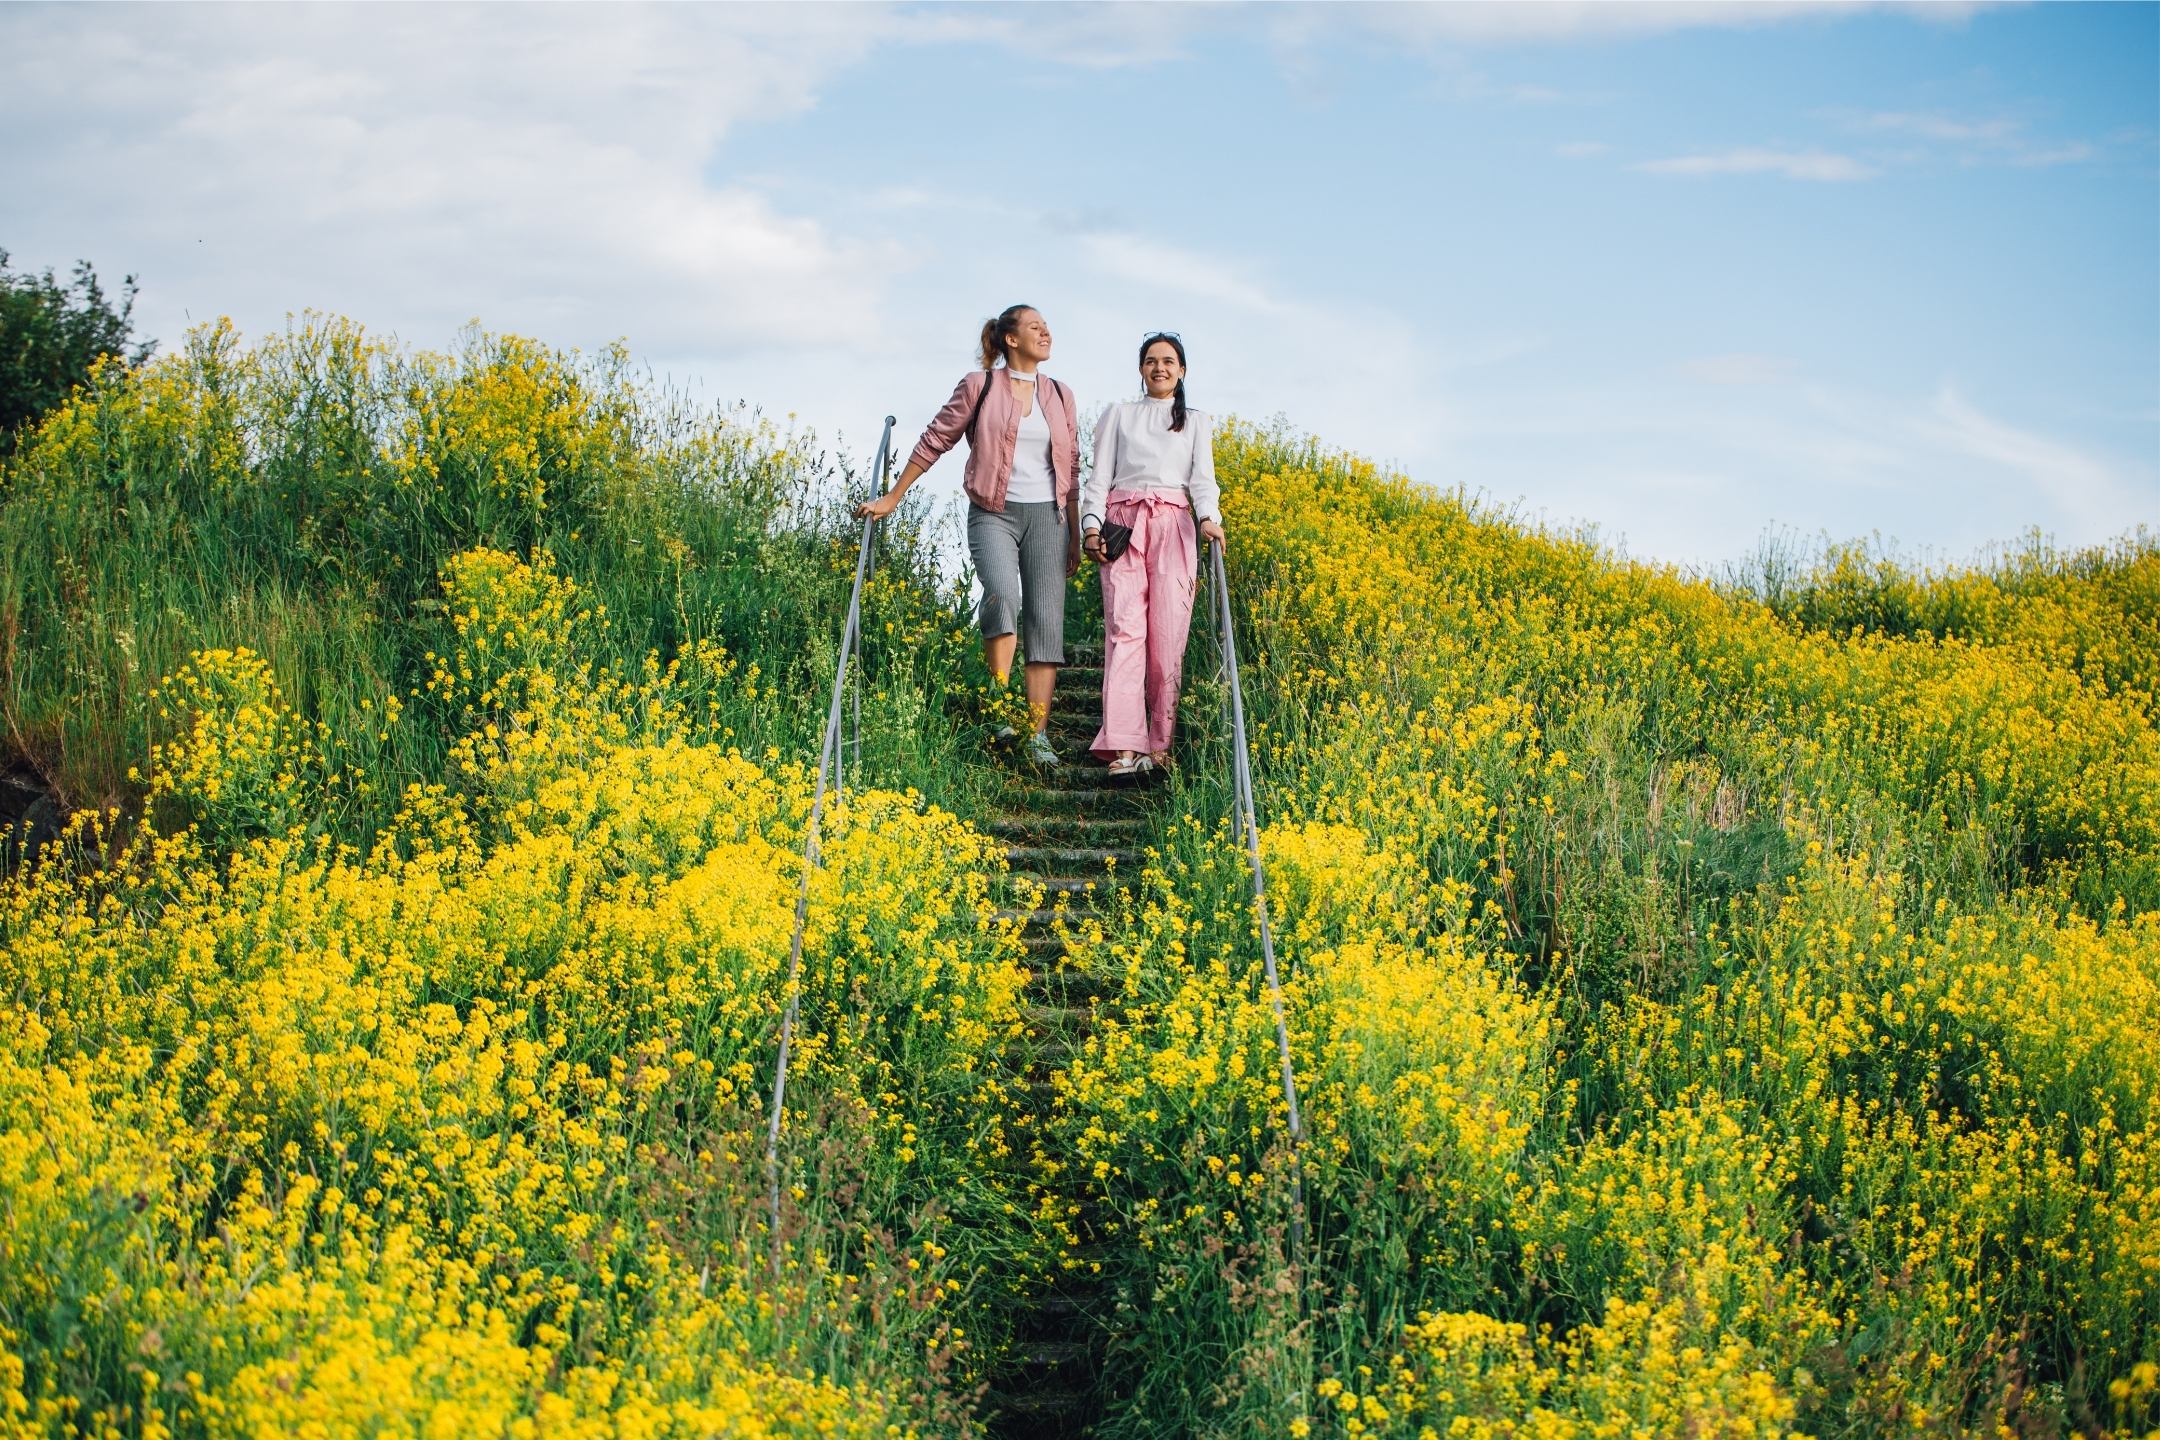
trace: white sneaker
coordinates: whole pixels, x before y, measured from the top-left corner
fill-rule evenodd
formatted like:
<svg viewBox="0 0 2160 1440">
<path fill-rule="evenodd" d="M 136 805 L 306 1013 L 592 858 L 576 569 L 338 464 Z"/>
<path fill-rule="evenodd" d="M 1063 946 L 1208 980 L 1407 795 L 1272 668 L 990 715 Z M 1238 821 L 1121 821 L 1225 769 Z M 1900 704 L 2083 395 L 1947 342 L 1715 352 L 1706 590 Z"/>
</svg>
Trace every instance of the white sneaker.
<svg viewBox="0 0 2160 1440">
<path fill-rule="evenodd" d="M 1045 733 L 1035 732 L 1026 745 L 1026 754 L 1028 759 L 1045 768 L 1055 768 L 1064 764 Z"/>
</svg>

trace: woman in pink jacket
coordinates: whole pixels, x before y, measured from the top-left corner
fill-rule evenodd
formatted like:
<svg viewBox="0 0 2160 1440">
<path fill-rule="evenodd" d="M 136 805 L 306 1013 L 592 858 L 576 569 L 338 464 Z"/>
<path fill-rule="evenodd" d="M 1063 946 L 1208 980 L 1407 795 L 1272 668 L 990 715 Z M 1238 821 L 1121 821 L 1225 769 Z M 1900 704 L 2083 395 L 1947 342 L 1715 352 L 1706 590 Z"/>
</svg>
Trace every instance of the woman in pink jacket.
<svg viewBox="0 0 2160 1440">
<path fill-rule="evenodd" d="M 1167 763 L 1180 687 L 1182 662 L 1193 607 L 1197 567 L 1196 533 L 1223 545 L 1219 490 L 1213 469 L 1210 418 L 1185 403 L 1185 348 L 1175 334 L 1156 333 L 1143 340 L 1138 361 L 1146 398 L 1110 405 L 1095 427 L 1093 464 L 1082 508 L 1086 553 L 1100 561 L 1106 625 L 1102 725 L 1090 747 L 1118 777 L 1144 773 Z M 1105 521 L 1131 527 L 1129 545 L 1114 559 L 1104 559 L 1101 528 Z"/>
<path fill-rule="evenodd" d="M 1013 305 L 982 326 L 981 369 L 965 375 L 923 433 L 897 483 L 884 495 L 857 507 L 857 516 L 890 516 L 909 487 L 965 434 L 970 445 L 963 480 L 969 503 L 967 527 L 971 558 L 983 591 L 978 617 L 988 668 L 1001 684 L 1007 679 L 1024 630 L 1026 695 L 1033 723 L 1027 754 L 1044 767 L 1061 763 L 1046 733 L 1058 666 L 1062 666 L 1065 586 L 1079 566 L 1077 407 L 1070 390 L 1038 369 L 1051 353 L 1050 328 L 1033 306 Z"/>
</svg>

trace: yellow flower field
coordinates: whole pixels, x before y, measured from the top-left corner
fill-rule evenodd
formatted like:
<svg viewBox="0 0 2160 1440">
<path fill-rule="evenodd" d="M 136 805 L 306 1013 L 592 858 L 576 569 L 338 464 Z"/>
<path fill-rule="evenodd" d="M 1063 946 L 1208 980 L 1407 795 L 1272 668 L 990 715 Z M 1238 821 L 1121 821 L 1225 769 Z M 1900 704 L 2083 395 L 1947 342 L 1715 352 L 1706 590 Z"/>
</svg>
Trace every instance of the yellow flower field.
<svg viewBox="0 0 2160 1440">
<path fill-rule="evenodd" d="M 619 353 L 586 359 L 475 332 L 451 355 L 404 353 L 344 321 L 313 318 L 250 346 L 219 325 L 144 372 L 106 369 L 0 471 L 0 673 L 13 745 L 77 813 L 70 834 L 0 884 L 0 1436 L 936 1436 L 973 1434 L 1017 1312 L 1062 1272 L 1104 1277 L 1106 1436 L 1692 1437 L 2160 1434 L 2160 551 L 2142 534 L 2084 556 L 2024 548 L 1940 574 L 1849 548 L 1746 588 L 1625 561 L 1285 436 L 1231 426 L 1217 437 L 1274 925 L 1306 1141 L 1293 1153 L 1244 857 L 1230 837 L 1223 694 L 1206 623 L 1196 625 L 1182 754 L 1137 884 L 1107 915 L 1065 926 L 1100 999 L 1079 1050 L 1027 1084 L 1026 944 L 1004 911 L 1040 901 L 974 820 L 1001 780 L 969 737 L 1007 715 L 921 529 L 895 526 L 868 597 L 862 743 L 813 879 L 776 1237 L 765 1216 L 765 1126 L 816 743 L 853 554 L 839 492 L 860 477 L 747 415 L 696 416 L 637 383 Z"/>
<path fill-rule="evenodd" d="M 460 742 L 472 789 L 417 788 L 369 854 L 293 831 L 244 842 L 223 861 L 201 841 L 209 817 L 307 813 L 305 766 L 266 766 L 238 736 L 298 730 L 256 656 L 206 652 L 166 694 L 189 712 L 151 779 L 152 794 L 183 797 L 200 819 L 170 836 L 144 831 L 103 871 L 51 865 L 10 893 L 2 916 L 11 1020 L 5 1045 L 5 1306 L 17 1364 L 0 1409 L 24 1433 L 564 1435 L 883 1434 L 924 1410 L 876 1352 L 913 1347 L 962 1365 L 945 1217 L 965 1214 L 1006 1140 L 998 1056 L 1017 1028 L 1015 944 L 989 916 L 987 842 L 912 796 L 858 791 L 836 815 L 816 884 L 796 1093 L 805 1137 L 789 1159 L 793 1194 L 849 1186 L 856 1207 L 791 1206 L 784 1276 L 768 1284 L 757 1163 L 807 797 L 804 776 L 685 738 L 661 681 L 622 694 L 571 684 L 568 652 L 520 656 L 488 682 L 520 707 Z M 469 648 L 495 651 L 546 595 L 564 624 L 578 605 L 573 582 L 498 553 L 470 552 L 445 567 L 445 599 Z M 905 1230 L 867 1230 L 863 1216 L 906 1217 Z M 846 1337 L 874 1323 L 870 1355 Z"/>
<path fill-rule="evenodd" d="M 1401 1437 L 2143 1433 L 2160 1423 L 2149 1380 L 2160 1346 L 2160 748 L 2145 682 L 2157 639 L 2147 595 L 2160 568 L 2149 542 L 2035 573 L 1899 581 L 1905 611 L 1985 612 L 1950 635 L 1819 622 L 1812 591 L 1785 596 L 1784 608 L 1522 528 L 1297 441 L 1235 429 L 1217 442 L 1259 731 L 1255 746 L 1307 1142 L 1292 1160 L 1244 873 L 1224 827 L 1190 823 L 1165 837 L 1128 930 L 1100 937 L 1097 957 L 1125 986 L 1062 1086 L 1056 1164 L 1078 1164 L 1090 1194 L 1057 1202 L 1073 1254 L 1086 1223 L 1127 1238 L 1125 1383 L 1137 1398 L 1116 1433 L 1330 1434 Z M 1824 591 L 1856 616 L 1850 560 L 1833 557 Z M 1221 815 L 1227 787 L 1203 769 L 1185 803 Z M 1294 1166 L 1309 1216 L 1301 1253 L 1285 1223 Z"/>
<path fill-rule="evenodd" d="M 993 909 L 1001 852 L 915 790 L 851 787 L 827 817 L 823 867 L 813 878 L 800 1036 L 782 1138 L 782 1234 L 771 1235 L 764 1206 L 765 1121 L 809 794 L 797 678 L 827 667 L 838 550 L 787 516 L 818 477 L 764 426 L 683 418 L 625 380 L 619 355 L 588 364 L 513 338 L 476 337 L 460 356 L 405 356 L 342 321 L 314 321 L 248 349 L 223 325 L 141 374 L 105 371 L 26 448 L 0 490 L 16 671 L 64 683 L 16 698 L 10 718 L 79 807 L 70 835 L 1 889 L 0 1431 L 10 1435 L 929 1436 L 961 1428 L 997 1329 L 980 1304 L 1024 1228 L 1005 1192 L 1020 945 Z M 866 706 L 868 754 L 939 762 L 913 731 L 938 694 L 907 679 L 956 641 L 903 536 L 868 600 L 878 644 L 899 656 Z M 790 657 L 790 625 L 815 626 L 827 650 Z"/>
</svg>

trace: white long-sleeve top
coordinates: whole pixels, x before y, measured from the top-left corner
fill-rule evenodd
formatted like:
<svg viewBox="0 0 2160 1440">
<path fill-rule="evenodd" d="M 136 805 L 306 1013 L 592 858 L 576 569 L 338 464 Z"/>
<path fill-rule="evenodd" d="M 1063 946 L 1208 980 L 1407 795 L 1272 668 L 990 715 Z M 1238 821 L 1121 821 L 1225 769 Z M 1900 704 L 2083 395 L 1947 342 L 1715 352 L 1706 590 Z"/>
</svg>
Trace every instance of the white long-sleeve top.
<svg viewBox="0 0 2160 1440">
<path fill-rule="evenodd" d="M 1092 472 L 1083 491 L 1083 527 L 1099 528 L 1110 491 L 1186 491 L 1196 519 L 1220 522 L 1220 493 L 1213 466 L 1211 420 L 1207 413 L 1188 408 L 1185 426 L 1179 432 L 1170 429 L 1173 400 L 1145 398 L 1114 403 L 1105 409 L 1095 428 Z"/>
</svg>

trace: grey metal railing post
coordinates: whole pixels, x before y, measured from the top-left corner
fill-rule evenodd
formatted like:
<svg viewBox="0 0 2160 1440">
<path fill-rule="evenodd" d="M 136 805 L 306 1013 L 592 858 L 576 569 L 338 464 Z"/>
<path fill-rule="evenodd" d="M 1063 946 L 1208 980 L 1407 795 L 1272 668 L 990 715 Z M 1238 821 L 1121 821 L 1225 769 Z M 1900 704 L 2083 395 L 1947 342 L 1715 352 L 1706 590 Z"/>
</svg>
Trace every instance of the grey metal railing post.
<svg viewBox="0 0 2160 1440">
<path fill-rule="evenodd" d="M 863 627 L 857 623 L 854 661 L 854 688 L 852 749 L 856 786 L 861 786 L 863 732 L 862 727 L 861 692 L 865 670 L 863 654 L 864 634 Z M 895 418 L 888 415 L 873 470 L 872 494 L 882 494 L 890 485 L 893 460 L 890 443 Z M 865 588 L 874 577 L 877 567 L 877 552 L 874 540 L 864 578 Z"/>
<path fill-rule="evenodd" d="M 1293 1204 L 1291 1223 L 1292 1264 L 1301 1265 L 1305 1212 L 1302 1182 L 1303 1127 L 1267 898 L 1265 872 L 1258 831 L 1237 648 L 1222 546 L 1210 545 L 1212 586 L 1215 596 L 1223 658 L 1228 677 L 1233 741 L 1233 782 L 1236 810 L 1234 827 L 1246 851 L 1253 877 L 1254 902 L 1266 980 L 1276 1028 L 1291 1147 Z"/>
<path fill-rule="evenodd" d="M 820 859 L 820 830 L 829 775 L 843 768 L 841 725 L 851 656 L 859 653 L 862 596 L 870 566 L 874 519 L 863 519 L 854 579 L 843 629 L 806 831 L 803 868 L 794 914 L 783 1019 L 778 1046 L 765 1156 L 768 1182 L 770 1264 L 776 1278 L 780 1274 L 782 1249 L 780 1202 L 779 1142 L 793 1035 L 799 1013 L 801 967 L 811 881 Z M 895 417 L 887 416 L 873 469 L 881 478 L 885 472 Z"/>
</svg>

